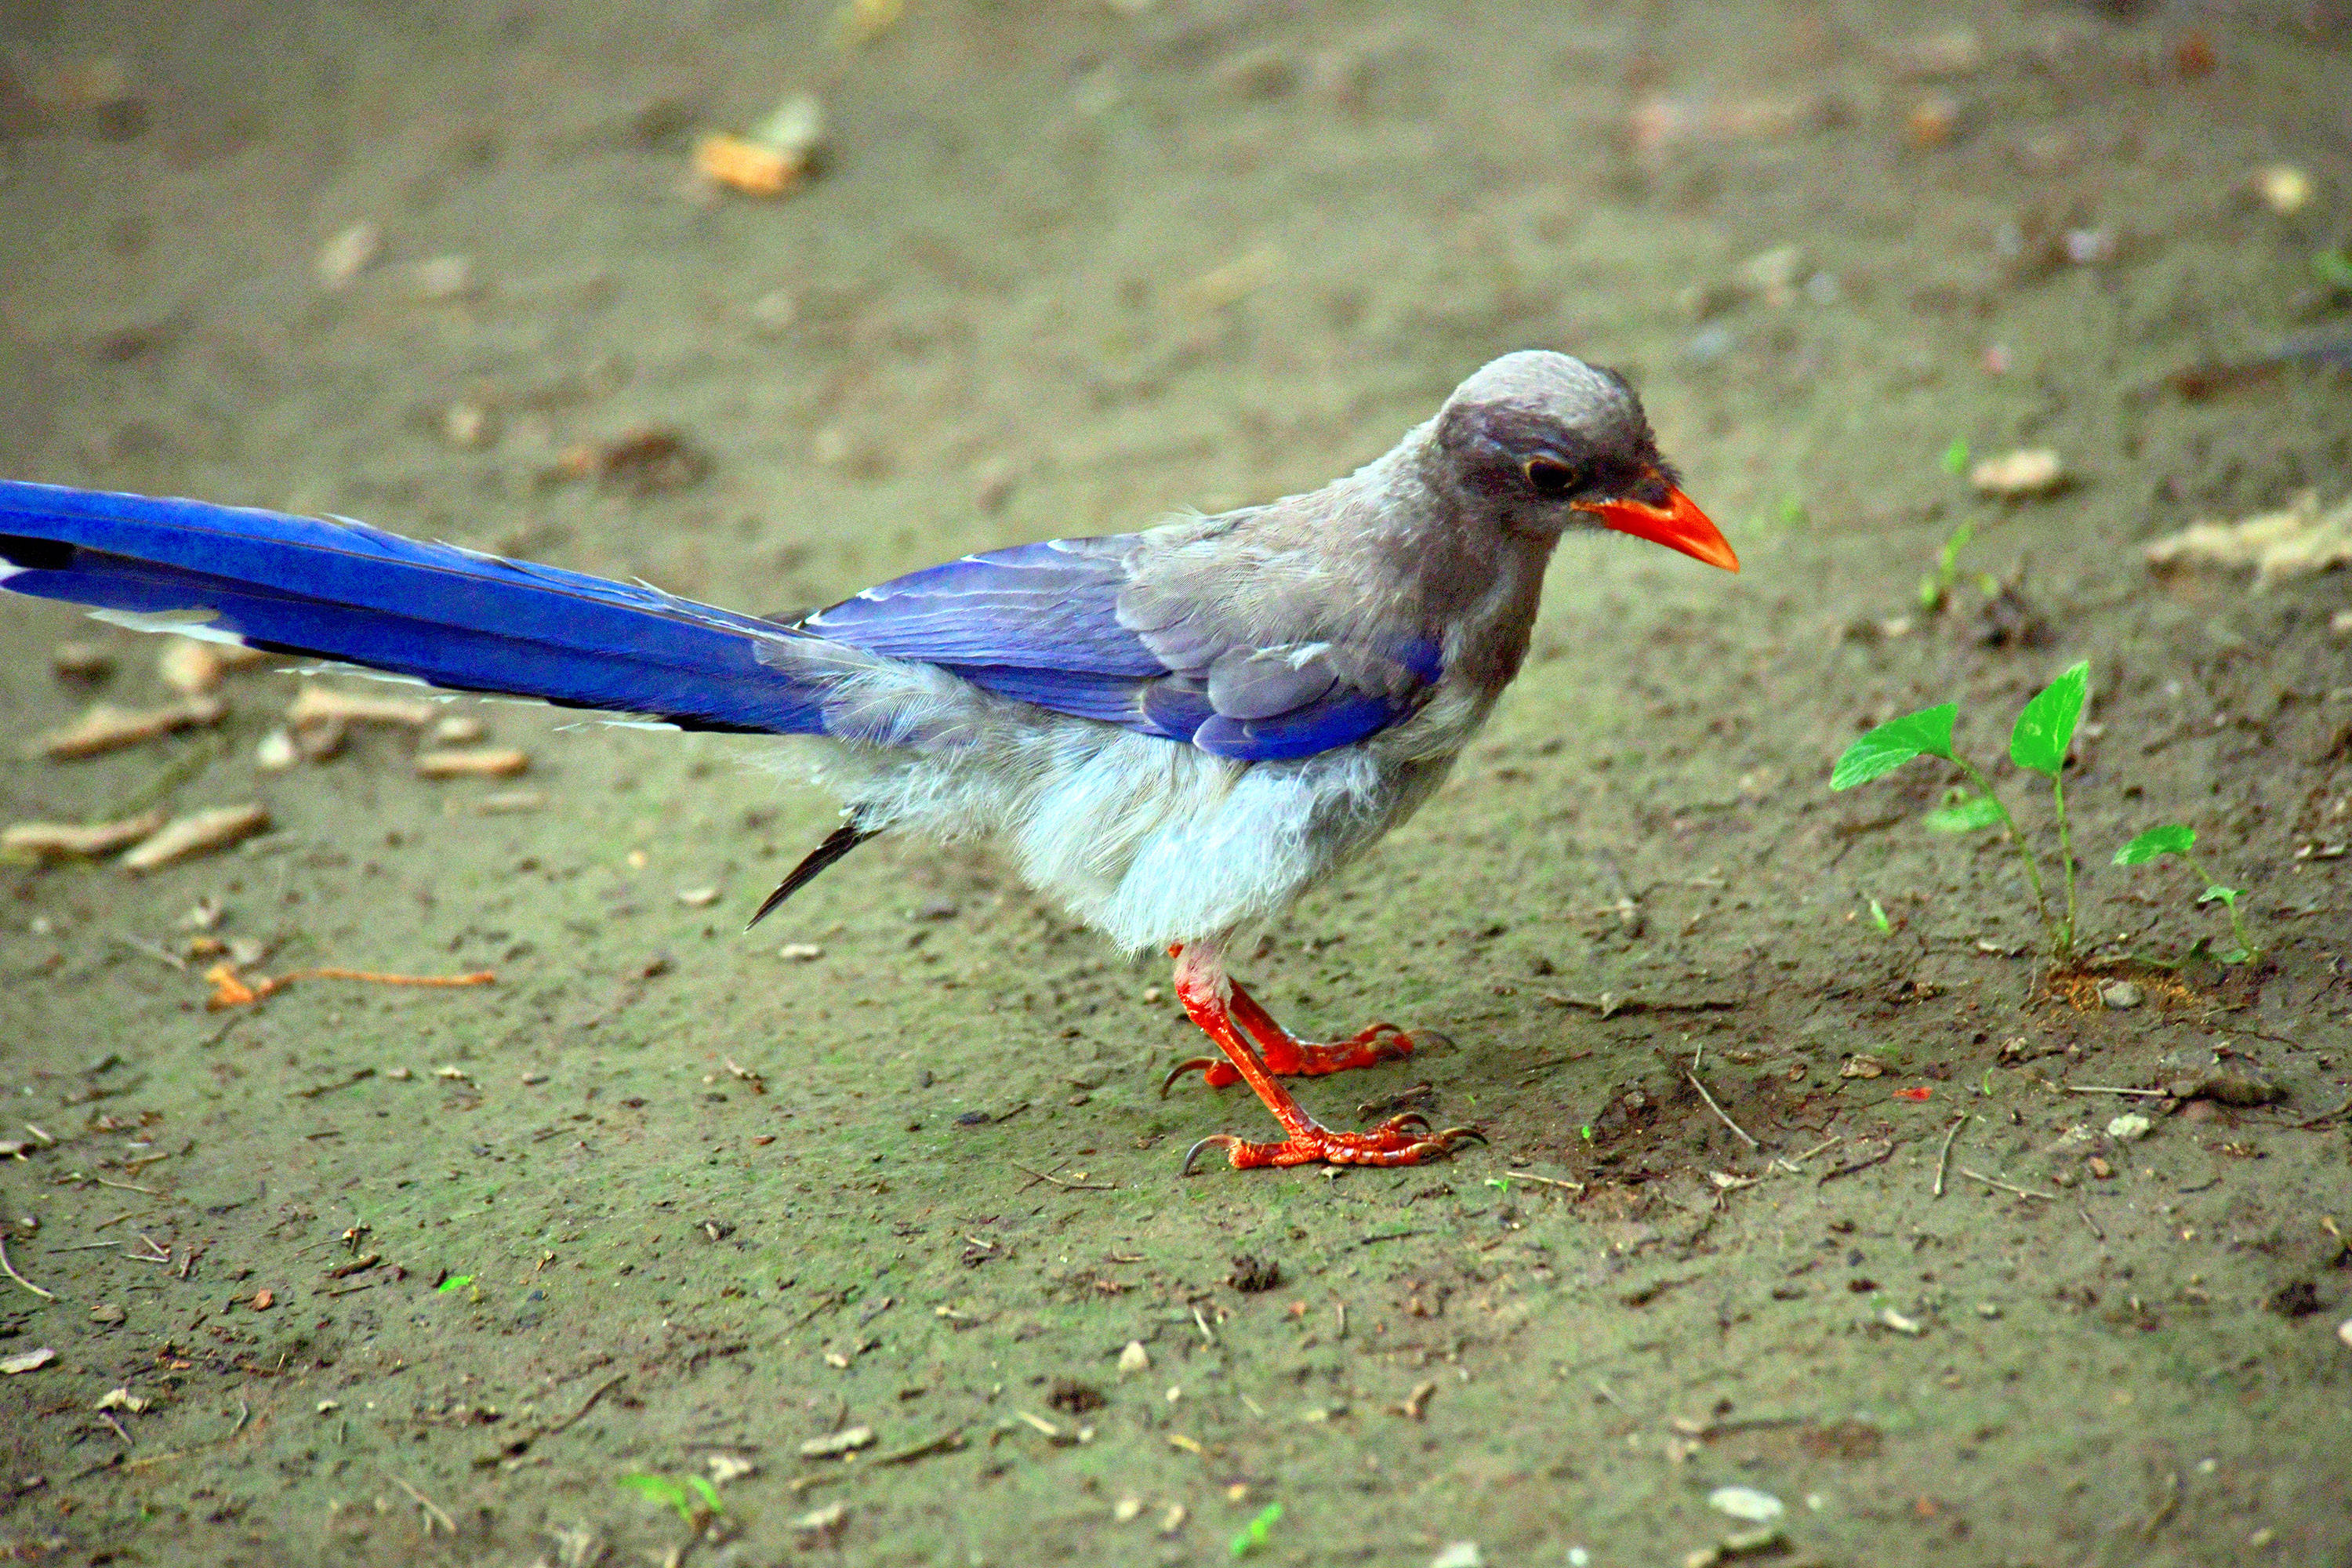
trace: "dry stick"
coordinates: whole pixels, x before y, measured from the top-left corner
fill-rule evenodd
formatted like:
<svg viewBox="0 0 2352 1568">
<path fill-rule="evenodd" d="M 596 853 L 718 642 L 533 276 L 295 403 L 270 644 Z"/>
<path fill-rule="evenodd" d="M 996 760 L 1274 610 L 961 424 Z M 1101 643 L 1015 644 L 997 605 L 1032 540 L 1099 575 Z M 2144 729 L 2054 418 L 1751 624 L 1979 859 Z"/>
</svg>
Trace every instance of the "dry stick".
<svg viewBox="0 0 2352 1568">
<path fill-rule="evenodd" d="M 1585 1184 L 1544 1176 L 1522 1171 L 1509 1172 L 1507 1179 L 1529 1181 L 1566 1190 L 1581 1193 L 1587 1189 Z"/>
<path fill-rule="evenodd" d="M 2078 1214 L 2096 1238 L 2104 1242 L 2106 1238 L 2104 1231 L 2097 1224 L 2085 1206 L 2077 1204 Z"/>
<path fill-rule="evenodd" d="M 1932 1195 L 1939 1199 L 1945 1191 L 1949 1155 L 1957 1133 L 1967 1119 L 1965 1113 L 1956 1118 L 1948 1129 L 1941 1145 Z"/>
<path fill-rule="evenodd" d="M 1884 1163 L 1890 1159 L 1896 1146 L 1891 1141 L 1886 1147 L 1874 1154 L 1834 1167 L 1824 1173 L 1817 1181 L 1817 1186 L 1825 1184 L 1832 1180 L 1854 1173 Z"/>
<path fill-rule="evenodd" d="M 1070 1181 L 1030 1168 L 1016 1162 L 1008 1162 L 1015 1168 L 1035 1178 L 1066 1189 L 1076 1190 L 1104 1191 L 1118 1190 L 1115 1184 Z"/>
<path fill-rule="evenodd" d="M 2007 1191 L 2026 1198 L 2042 1201 L 2054 1201 L 2054 1194 L 2031 1191 L 1997 1179 L 1966 1167 L 1958 1167 L 1959 1174 L 1985 1183 L 1990 1186 Z"/>
<path fill-rule="evenodd" d="M 425 1510 L 428 1521 L 428 1535 L 432 1524 L 436 1523 L 453 1538 L 456 1533 L 454 1519 L 416 1488 L 397 1474 L 385 1473 Z"/>
<path fill-rule="evenodd" d="M 1753 1151 L 1760 1151 L 1759 1142 L 1733 1121 L 1714 1099 L 1697 1077 L 1694 1069 L 1685 1069 L 1685 1075 L 1709 1109 Z"/>
<path fill-rule="evenodd" d="M 2065 1092 L 2083 1093 L 2102 1093 L 2133 1097 L 2161 1098 L 2171 1098 L 2168 1090 L 2102 1086 L 2062 1085 L 2057 1086 Z"/>
<path fill-rule="evenodd" d="M 37 1296 L 48 1300 L 54 1300 L 58 1299 L 54 1293 L 35 1285 L 19 1273 L 7 1258 L 4 1238 L 0 1238 L 0 1271 L 4 1271 L 9 1279 Z"/>
<path fill-rule="evenodd" d="M 626 1380 L 628 1374 L 625 1373 L 612 1377 L 591 1393 L 580 1406 L 562 1419 L 542 1428 L 539 1436 L 544 1437 L 561 1433 L 583 1418 L 607 1393 Z"/>
</svg>

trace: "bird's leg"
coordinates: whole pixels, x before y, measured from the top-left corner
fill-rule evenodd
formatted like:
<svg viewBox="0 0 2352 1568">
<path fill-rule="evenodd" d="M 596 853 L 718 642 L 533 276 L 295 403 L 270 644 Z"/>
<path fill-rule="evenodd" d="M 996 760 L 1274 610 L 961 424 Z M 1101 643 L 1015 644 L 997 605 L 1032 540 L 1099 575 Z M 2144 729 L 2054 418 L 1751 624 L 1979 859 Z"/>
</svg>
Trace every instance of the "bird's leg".
<svg viewBox="0 0 2352 1568">
<path fill-rule="evenodd" d="M 1239 1021 L 1242 995 L 1224 973 L 1220 952 L 1213 942 L 1177 948 L 1175 983 L 1179 1000 L 1192 1018 L 1223 1051 L 1235 1078 L 1247 1082 L 1280 1123 L 1286 1136 L 1280 1142 L 1254 1142 L 1221 1133 L 1198 1142 L 1185 1158 L 1188 1173 L 1202 1150 L 1213 1144 L 1225 1148 L 1235 1169 L 1316 1163 L 1390 1166 L 1414 1164 L 1482 1134 L 1468 1127 L 1433 1131 L 1425 1119 L 1413 1112 L 1400 1114 L 1363 1132 L 1337 1131 L 1318 1124 L 1279 1084 Z"/>
<path fill-rule="evenodd" d="M 1408 1058 L 1423 1040 L 1444 1042 L 1434 1031 L 1409 1032 L 1387 1021 L 1376 1023 L 1347 1039 L 1312 1043 L 1297 1038 L 1237 983 L 1227 979 L 1228 1005 L 1233 1019 L 1256 1045 L 1267 1071 L 1277 1077 L 1324 1075 Z M 1164 1097 L 1178 1079 L 1188 1071 L 1200 1070 L 1207 1086 L 1221 1089 L 1241 1080 L 1241 1076 L 1228 1061 L 1204 1057 L 1180 1062 L 1165 1076 L 1160 1093 Z M 1181 946 L 1171 951 L 1181 961 Z"/>
</svg>

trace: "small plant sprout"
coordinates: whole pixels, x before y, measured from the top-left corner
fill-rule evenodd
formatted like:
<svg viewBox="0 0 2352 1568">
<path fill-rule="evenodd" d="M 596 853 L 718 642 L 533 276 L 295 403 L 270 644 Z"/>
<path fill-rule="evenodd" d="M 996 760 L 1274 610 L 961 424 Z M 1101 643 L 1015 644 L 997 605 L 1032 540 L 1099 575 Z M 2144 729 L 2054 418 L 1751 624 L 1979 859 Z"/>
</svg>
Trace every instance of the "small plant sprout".
<svg viewBox="0 0 2352 1568">
<path fill-rule="evenodd" d="M 1266 1546 L 1272 1528 L 1282 1518 L 1283 1509 L 1279 1501 L 1268 1505 L 1246 1526 L 1234 1537 L 1229 1544 L 1230 1555 L 1235 1559 L 1241 1559 Z"/>
<path fill-rule="evenodd" d="M 1941 456 L 1940 466 L 1948 475 L 1958 477 L 1967 473 L 1969 464 L 1970 449 L 1965 438 L 1955 437 Z"/>
<path fill-rule="evenodd" d="M 1973 540 L 1974 523 L 1962 522 L 1939 548 L 1936 570 L 1920 577 L 1917 594 L 1922 610 L 1931 615 L 1940 613 L 1950 606 L 1952 595 L 1960 580 L 1959 555 Z M 1990 574 L 1979 571 L 1973 574 L 1976 586 L 1988 599 L 1999 595 L 2000 584 Z"/>
<path fill-rule="evenodd" d="M 698 1500 L 703 1512 L 711 1515 L 726 1511 L 712 1483 L 698 1475 L 688 1475 L 683 1484 L 662 1476 L 638 1472 L 622 1477 L 617 1484 L 675 1510 L 680 1518 L 691 1530 L 697 1523 L 695 1500 Z"/>
<path fill-rule="evenodd" d="M 2228 964 L 2251 963 L 2262 951 L 2254 944 L 2240 904 L 2242 890 L 2220 884 L 2191 852 L 2196 837 L 2193 829 L 2185 825 L 2170 824 L 2150 828 L 2138 835 L 2116 851 L 2114 860 L 2117 866 L 2138 866 L 2167 856 L 2179 856 L 2205 887 L 2197 903 L 2220 902 L 2227 909 L 2235 946 L 2231 952 L 2219 955 Z"/>
<path fill-rule="evenodd" d="M 2088 698 L 2087 661 L 2074 665 L 2028 702 L 2012 727 L 2009 754 L 2017 767 L 2046 776 L 2051 783 L 2064 896 L 2063 915 L 2054 915 L 2042 879 L 2041 862 L 1981 769 L 1956 750 L 1952 739 L 1958 704 L 1947 703 L 1895 719 L 1866 732 L 1849 746 L 1833 766 L 1830 788 L 1839 791 L 1874 780 L 1917 758 L 1933 757 L 1954 764 L 1978 792 L 1929 815 L 1926 825 L 1937 831 L 1962 832 L 2000 826 L 2018 853 L 2054 960 L 2063 963 L 2074 959 L 2077 917 L 2076 870 L 2065 807 L 2063 772 L 2067 753 Z"/>
</svg>

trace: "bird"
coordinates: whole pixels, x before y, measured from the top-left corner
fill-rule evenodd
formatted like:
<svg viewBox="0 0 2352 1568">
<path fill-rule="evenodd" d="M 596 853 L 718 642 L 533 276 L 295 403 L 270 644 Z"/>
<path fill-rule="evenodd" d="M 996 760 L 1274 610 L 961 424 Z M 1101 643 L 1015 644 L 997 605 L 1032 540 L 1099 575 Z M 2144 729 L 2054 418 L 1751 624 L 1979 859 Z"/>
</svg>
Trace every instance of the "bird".
<svg viewBox="0 0 2352 1568">
<path fill-rule="evenodd" d="M 1682 487 L 1626 377 L 1559 352 L 1531 348 L 1487 362 L 1383 455 L 1319 489 L 1209 516 L 1193 511 L 1133 533 L 1045 541 L 973 554 L 892 579 L 797 620 L 755 617 L 630 584 L 401 536 L 350 521 L 0 479 L 0 588 L 80 604 L 116 625 L 242 644 L 461 691 L 530 698 L 689 730 L 798 737 L 805 773 L 843 803 L 842 823 L 765 899 L 752 924 L 877 834 L 997 844 L 1029 882 L 1130 954 L 1159 949 L 1173 959 L 1175 998 L 1217 1051 L 1177 1065 L 1160 1090 L 1196 1069 L 1212 1088 L 1246 1082 L 1280 1127 L 1273 1140 L 1213 1132 L 1189 1148 L 1182 1174 L 1217 1148 L 1234 1168 L 1420 1164 L 1485 1135 L 1405 1111 L 1360 1131 L 1325 1126 L 1280 1082 L 1398 1060 L 1433 1038 L 1384 1022 L 1335 1041 L 1304 1041 L 1277 1023 L 1227 969 L 1239 933 L 1265 928 L 1431 798 L 1528 655 L 1548 560 L 1567 532 L 1612 530 L 1737 573 L 1737 553 Z"/>
</svg>

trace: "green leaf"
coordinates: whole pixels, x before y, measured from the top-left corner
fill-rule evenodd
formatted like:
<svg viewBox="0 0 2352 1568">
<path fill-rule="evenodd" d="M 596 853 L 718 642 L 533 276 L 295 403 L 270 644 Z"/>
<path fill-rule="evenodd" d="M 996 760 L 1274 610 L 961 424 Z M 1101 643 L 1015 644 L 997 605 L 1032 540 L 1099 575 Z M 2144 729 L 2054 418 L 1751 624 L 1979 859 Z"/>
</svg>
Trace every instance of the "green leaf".
<svg viewBox="0 0 2352 1568">
<path fill-rule="evenodd" d="M 1941 457 L 1940 464 L 1946 473 L 1956 477 L 1965 472 L 1969 465 L 1969 448 L 1965 439 L 1955 437 Z"/>
<path fill-rule="evenodd" d="M 1947 703 L 1895 719 L 1868 731 L 1851 744 L 1835 763 L 1830 782 L 1833 792 L 1874 780 L 1917 757 L 1927 755 L 1949 760 L 1952 754 L 1952 731 L 1957 713 L 1956 703 Z"/>
<path fill-rule="evenodd" d="M 1870 912 L 1874 927 L 1884 936 L 1892 937 L 1893 927 L 1879 900 L 1874 897 L 1868 900 Z"/>
<path fill-rule="evenodd" d="M 2183 824 L 2160 825 L 2142 832 L 2116 851 L 2113 862 L 2119 866 L 2134 866 L 2143 864 L 2167 855 L 2184 855 L 2195 845 L 2194 830 Z"/>
<path fill-rule="evenodd" d="M 2341 248 L 2315 252 L 2310 261 L 2315 275 L 2324 282 L 2339 289 L 2352 289 L 2352 256 Z"/>
<path fill-rule="evenodd" d="M 2233 909 L 2242 890 L 2216 884 L 2207 888 L 2196 901 L 2200 905 L 2218 900 Z"/>
<path fill-rule="evenodd" d="M 1272 1527 L 1283 1516 L 1282 1505 L 1277 1502 L 1268 1505 L 1245 1527 L 1232 1539 L 1229 1548 L 1232 1556 L 1238 1560 L 1267 1543 Z"/>
<path fill-rule="evenodd" d="M 2087 698 L 2087 663 L 2079 661 L 2028 702 L 2013 726 L 2010 754 L 2014 764 L 2055 779 L 2059 775 Z"/>
<path fill-rule="evenodd" d="M 698 1475 L 689 1475 L 687 1483 L 700 1499 L 707 1509 L 713 1513 L 723 1513 L 725 1510 L 715 1486 L 711 1481 Z"/>
<path fill-rule="evenodd" d="M 447 1294 L 461 1290 L 472 1283 L 471 1275 L 456 1275 L 446 1278 L 437 1288 L 438 1293 Z"/>
<path fill-rule="evenodd" d="M 2002 818 L 2000 804 L 1989 795 L 1977 795 L 1930 813 L 1923 820 L 1923 825 L 1931 831 L 1946 833 L 1966 833 L 2000 825 Z"/>
<path fill-rule="evenodd" d="M 691 1521 L 691 1508 L 685 1489 L 677 1483 L 664 1477 L 642 1473 L 625 1476 L 618 1480 L 619 1485 L 673 1509 L 686 1521 Z"/>
</svg>

